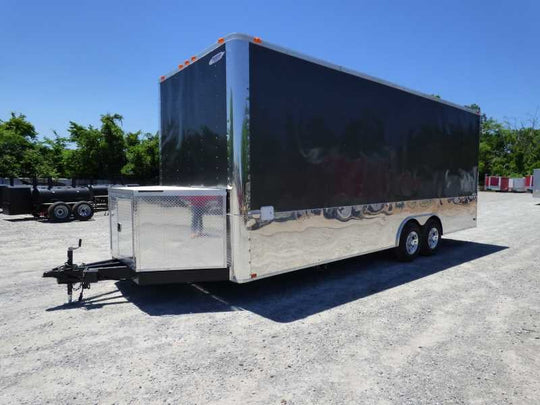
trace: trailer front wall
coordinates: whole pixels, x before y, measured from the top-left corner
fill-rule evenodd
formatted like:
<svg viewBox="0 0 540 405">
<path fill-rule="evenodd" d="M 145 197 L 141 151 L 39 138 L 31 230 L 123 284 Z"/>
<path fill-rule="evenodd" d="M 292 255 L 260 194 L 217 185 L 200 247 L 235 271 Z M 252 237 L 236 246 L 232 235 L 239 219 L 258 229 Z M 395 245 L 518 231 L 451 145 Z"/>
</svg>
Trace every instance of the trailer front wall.
<svg viewBox="0 0 540 405">
<path fill-rule="evenodd" d="M 163 81 L 160 86 L 161 106 L 161 135 L 160 140 L 161 160 L 160 165 L 161 185 L 187 185 L 222 186 L 227 185 L 228 177 L 226 98 L 226 63 L 225 46 L 220 46 L 199 60 L 185 67 L 179 72 Z"/>
</svg>

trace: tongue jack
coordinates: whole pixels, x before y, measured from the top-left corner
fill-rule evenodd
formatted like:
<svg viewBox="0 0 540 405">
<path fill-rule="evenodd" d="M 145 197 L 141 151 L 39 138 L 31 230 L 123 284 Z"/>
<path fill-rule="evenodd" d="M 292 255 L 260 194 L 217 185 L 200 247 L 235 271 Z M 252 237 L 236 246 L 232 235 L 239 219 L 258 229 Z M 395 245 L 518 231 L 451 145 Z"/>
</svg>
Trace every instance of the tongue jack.
<svg viewBox="0 0 540 405">
<path fill-rule="evenodd" d="M 82 239 L 78 239 L 78 246 L 74 247 L 68 247 L 67 254 L 67 258 L 66 267 L 67 267 L 71 270 L 73 267 L 73 251 L 79 249 L 82 245 Z M 68 283 L 67 286 L 68 303 L 72 303 L 73 283 Z"/>
</svg>

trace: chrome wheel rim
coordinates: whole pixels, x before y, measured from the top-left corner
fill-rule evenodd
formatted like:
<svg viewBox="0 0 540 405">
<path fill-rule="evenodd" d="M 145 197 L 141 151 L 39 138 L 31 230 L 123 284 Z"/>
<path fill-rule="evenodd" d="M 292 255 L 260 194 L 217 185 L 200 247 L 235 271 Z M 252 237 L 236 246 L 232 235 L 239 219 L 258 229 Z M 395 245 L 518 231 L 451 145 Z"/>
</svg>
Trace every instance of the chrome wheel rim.
<svg viewBox="0 0 540 405">
<path fill-rule="evenodd" d="M 406 249 L 408 254 L 411 255 L 415 254 L 418 249 L 419 241 L 419 236 L 417 232 L 415 231 L 411 231 L 408 235 L 406 241 Z"/>
<path fill-rule="evenodd" d="M 78 207 L 77 211 L 80 217 L 86 217 L 90 215 L 90 207 L 86 205 L 82 205 Z"/>
<path fill-rule="evenodd" d="M 436 227 L 432 227 L 429 232 L 428 235 L 427 241 L 429 248 L 433 250 L 434 249 L 436 248 L 439 242 L 439 233 L 437 228 Z"/>
<path fill-rule="evenodd" d="M 68 210 L 63 207 L 56 207 L 54 210 L 55 216 L 60 219 L 62 219 L 66 218 L 68 214 Z"/>
<path fill-rule="evenodd" d="M 350 207 L 340 207 L 337 209 L 337 213 L 340 218 L 344 219 L 348 219 L 352 214 L 352 207 L 348 206 Z"/>
</svg>

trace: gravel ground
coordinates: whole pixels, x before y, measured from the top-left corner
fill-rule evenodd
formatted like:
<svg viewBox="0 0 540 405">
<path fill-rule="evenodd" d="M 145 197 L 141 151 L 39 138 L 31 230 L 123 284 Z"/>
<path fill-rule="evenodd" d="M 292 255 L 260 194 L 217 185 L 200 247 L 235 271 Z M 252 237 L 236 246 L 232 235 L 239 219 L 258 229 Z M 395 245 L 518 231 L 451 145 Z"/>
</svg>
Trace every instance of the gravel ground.
<svg viewBox="0 0 540 405">
<path fill-rule="evenodd" d="M 0 215 L 0 402 L 4 404 L 25 403 L 250 403 L 273 404 L 350 403 L 538 403 L 540 388 L 540 204 L 528 194 L 479 193 L 479 227 L 446 236 L 438 255 L 406 264 L 396 263 L 386 251 L 330 265 L 326 271 L 304 270 L 243 285 L 226 282 L 141 288 L 129 282 L 104 282 L 91 286 L 82 305 L 65 306 L 65 288 L 56 285 L 53 280 L 40 278 L 42 272 L 65 261 L 65 247 L 83 237 L 83 248 L 76 252 L 76 260 L 87 262 L 109 258 L 108 217 L 99 212 L 92 222 L 56 224 Z"/>
</svg>

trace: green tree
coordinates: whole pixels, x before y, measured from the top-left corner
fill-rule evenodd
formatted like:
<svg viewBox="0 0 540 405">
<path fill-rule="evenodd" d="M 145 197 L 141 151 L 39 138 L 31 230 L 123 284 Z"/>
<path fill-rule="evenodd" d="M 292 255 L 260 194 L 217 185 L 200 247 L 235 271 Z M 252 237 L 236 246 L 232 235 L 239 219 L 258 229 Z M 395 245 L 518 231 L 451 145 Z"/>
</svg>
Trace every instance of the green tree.
<svg viewBox="0 0 540 405">
<path fill-rule="evenodd" d="M 12 113 L 9 120 L 0 122 L 0 176 L 5 177 L 54 177 L 67 176 L 101 178 L 116 180 L 123 174 L 141 181 L 157 181 L 159 176 L 159 134 L 124 133 L 122 126 L 122 116 L 118 114 L 102 114 L 100 127 L 84 126 L 71 121 L 68 129 L 69 137 L 65 139 L 54 132 L 54 137 L 40 140 L 34 126 L 21 114 Z M 68 147 L 70 143 L 75 147 Z"/>
<path fill-rule="evenodd" d="M 23 114 L 19 114 L 11 113 L 11 118 L 6 121 L 0 120 L 0 176 L 7 177 L 28 176 L 32 176 L 37 174 L 41 159 L 36 149 L 35 141 L 37 133 L 34 127 L 26 118 Z"/>
<path fill-rule="evenodd" d="M 124 132 L 120 125 L 122 120 L 122 116 L 118 114 L 106 114 L 101 116 L 101 127 L 98 129 L 90 125 L 86 127 L 71 121 L 68 131 L 70 135 L 69 140 L 76 145 L 76 149 L 66 155 L 68 171 L 72 176 L 79 177 L 105 178 L 114 179 L 118 178 L 124 165 L 126 164 L 126 156 Z"/>
<path fill-rule="evenodd" d="M 122 174 L 133 178 L 139 181 L 159 182 L 159 137 L 158 133 L 154 134 L 147 133 L 143 135 L 139 132 L 126 134 L 126 141 L 127 151 L 126 153 L 127 161 L 126 165 L 122 168 Z"/>
<path fill-rule="evenodd" d="M 99 131 L 92 126 L 85 127 L 74 122 L 70 122 L 68 130 L 70 135 L 69 140 L 75 144 L 76 148 L 66 155 L 66 165 L 71 176 L 78 177 L 94 177 L 99 178 L 102 160 L 100 142 L 101 135 Z"/>
<path fill-rule="evenodd" d="M 38 145 L 39 152 L 43 158 L 43 163 L 40 169 L 41 177 L 63 177 L 67 176 L 67 172 L 66 163 L 67 157 L 71 151 L 67 149 L 67 145 L 68 139 L 60 136 L 54 131 L 54 138 L 45 137 L 44 141 L 40 142 Z"/>
<path fill-rule="evenodd" d="M 536 128 L 536 120 L 532 120 L 527 124 L 522 124 L 518 127 L 512 127 L 507 123 L 502 123 L 492 118 L 487 118 L 485 114 L 481 115 L 481 128 L 479 158 L 479 177 L 482 182 L 485 175 L 499 175 L 516 177 L 520 177 L 532 173 L 533 169 L 540 167 L 540 130 Z M 467 107 L 474 108 L 479 106 L 473 105 Z"/>
<path fill-rule="evenodd" d="M 123 167 L 127 163 L 126 152 L 125 137 L 123 129 L 121 127 L 123 117 L 118 114 L 106 114 L 101 117 L 101 121 L 102 125 L 100 130 L 102 137 L 100 146 L 102 155 L 102 160 L 103 166 L 101 171 L 104 177 L 113 179 L 119 176 Z"/>
<path fill-rule="evenodd" d="M 468 108 L 469 108 L 479 113 L 481 112 L 480 106 L 478 104 L 472 103 L 474 104 L 466 105 L 464 106 Z"/>
<path fill-rule="evenodd" d="M 26 139 L 31 140 L 36 139 L 37 133 L 34 126 L 27 120 L 25 115 L 12 112 L 11 117 L 8 121 L 4 121 L 0 120 L 0 130 L 10 131 Z"/>
</svg>

